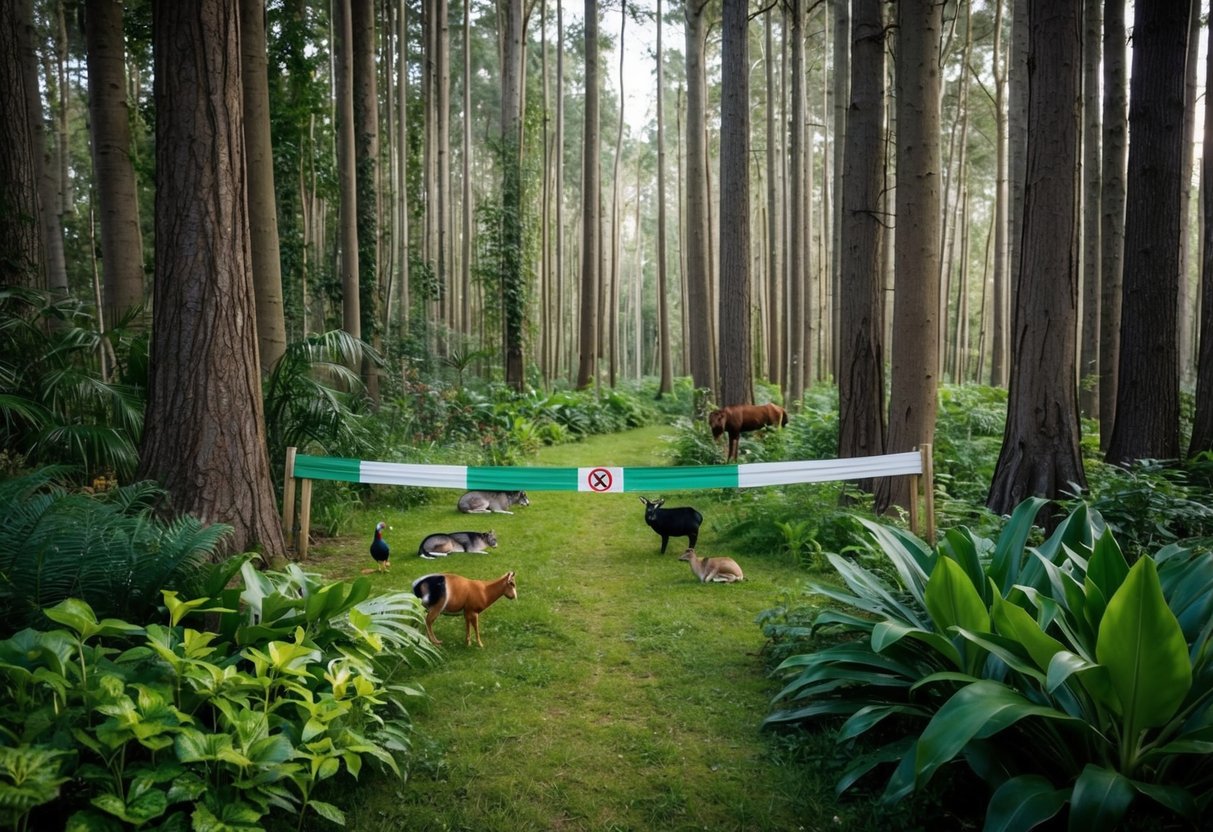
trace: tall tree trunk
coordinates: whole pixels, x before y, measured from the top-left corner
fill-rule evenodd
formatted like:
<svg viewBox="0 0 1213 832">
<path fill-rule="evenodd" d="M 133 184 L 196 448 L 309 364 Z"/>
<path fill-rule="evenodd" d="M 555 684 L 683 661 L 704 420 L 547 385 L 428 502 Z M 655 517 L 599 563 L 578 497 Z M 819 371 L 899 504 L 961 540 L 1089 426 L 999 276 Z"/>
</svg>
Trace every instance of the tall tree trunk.
<svg viewBox="0 0 1213 832">
<path fill-rule="evenodd" d="M 656 92 L 657 160 L 657 205 L 658 347 L 660 354 L 660 378 L 658 392 L 659 398 L 672 392 L 672 358 L 667 261 L 666 196 L 665 183 L 664 94 L 664 63 L 662 32 L 663 28 L 661 0 L 656 0 L 656 70 L 657 88 Z"/>
<path fill-rule="evenodd" d="M 805 44 L 805 17 L 804 0 L 790 0 L 791 76 L 790 132 L 788 161 L 790 186 L 789 199 L 788 261 L 787 265 L 789 293 L 789 324 L 787 404 L 795 410 L 801 407 L 805 389 L 804 382 L 808 360 L 807 349 L 805 304 L 808 275 L 806 264 L 808 244 L 804 234 L 807 199 L 805 183 L 807 149 L 805 145 Z"/>
<path fill-rule="evenodd" d="M 89 55 L 89 119 L 92 130 L 92 163 L 96 178 L 101 228 L 101 262 L 104 285 L 104 320 L 112 324 L 143 302 L 143 236 L 139 230 L 139 206 L 131 155 L 130 107 L 126 104 L 126 63 L 123 33 L 123 4 L 118 0 L 89 0 L 85 7 L 85 38 Z"/>
<path fill-rule="evenodd" d="M 586 0 L 584 12 L 585 28 L 585 92 L 582 165 L 582 217 L 579 361 L 576 387 L 581 390 L 595 382 L 597 377 L 598 303 L 601 286 L 599 267 L 599 193 L 600 189 L 599 104 L 598 8 L 597 0 Z"/>
<path fill-rule="evenodd" d="M 0 151 L 0 285 L 46 288 L 46 254 L 41 223 L 36 154 L 37 150 L 35 118 L 29 107 L 28 88 L 37 85 L 37 68 L 32 64 L 33 14 L 32 0 L 14 0 L 0 4 L 0 123 L 5 125 L 7 139 Z"/>
<path fill-rule="evenodd" d="M 1128 142 L 1128 101 L 1125 14 L 1125 4 L 1119 0 L 1105 0 L 1104 15 L 1102 147 L 1101 198 L 1101 291 L 1099 377 L 1099 412 L 1101 448 L 1106 450 L 1114 428 L 1119 368 L 1122 282 L 1124 259 L 1124 229 Z"/>
<path fill-rule="evenodd" d="M 996 153 L 993 279 L 991 289 L 991 312 L 988 327 L 991 334 L 990 367 L 989 383 L 993 386 L 1004 386 L 1007 380 L 1006 333 L 1009 254 L 1008 248 L 1010 203 L 1008 184 L 1008 120 L 1005 106 L 1007 93 L 1007 61 L 1003 47 L 1005 26 L 1003 11 L 1005 3 L 1000 0 L 996 5 L 992 53 L 996 139 Z"/>
<path fill-rule="evenodd" d="M 940 189 L 940 36 L 942 28 L 942 6 L 932 0 L 905 0 L 898 4 L 896 103 L 897 114 L 896 279 L 887 446 L 889 452 L 904 452 L 933 441 L 938 389 Z M 908 508 L 911 496 L 907 478 L 886 478 L 877 482 L 876 507 L 882 512 L 894 504 Z"/>
<path fill-rule="evenodd" d="M 45 253 L 47 288 L 53 293 L 67 295 L 68 285 L 61 214 L 71 207 L 64 198 L 59 161 L 66 151 L 66 115 L 67 93 L 53 62 L 48 59 L 44 63 L 46 70 L 46 87 L 56 127 L 53 133 L 44 116 L 42 85 L 38 79 L 39 60 L 35 38 L 31 37 L 25 45 L 30 54 L 24 58 L 29 70 L 26 87 L 35 143 L 34 161 L 39 190 L 40 219 Z M 60 27 L 56 26 L 56 60 L 66 62 L 66 35 L 59 36 Z M 54 17 L 61 22 L 63 15 L 61 4 L 55 4 Z"/>
<path fill-rule="evenodd" d="M 255 330 L 246 323 L 255 315 L 246 201 L 237 0 L 201 0 L 189 5 L 170 0 L 155 0 L 153 7 L 157 168 L 154 316 L 147 405 L 138 476 L 157 481 L 168 490 L 173 511 L 192 513 L 208 523 L 222 522 L 234 527 L 228 550 L 238 552 L 258 548 L 271 559 L 286 552 L 270 477 Z"/>
<path fill-rule="evenodd" d="M 396 147 L 398 158 L 398 185 L 397 198 L 399 217 L 399 302 L 399 333 L 402 338 L 411 331 L 412 296 L 410 281 L 410 268 L 413 249 L 410 234 L 411 227 L 408 195 L 409 191 L 409 164 L 410 158 L 409 139 L 408 96 L 408 3 L 401 3 L 399 8 L 397 109 L 399 114 Z M 463 151 L 466 179 L 469 153 L 466 140 Z M 464 269 L 468 268 L 465 248 Z M 469 209 L 465 200 L 465 212 Z M 470 231 L 464 234 L 470 239 Z M 465 125 L 465 139 L 468 134 Z"/>
<path fill-rule="evenodd" d="M 1110 462 L 1123 464 L 1142 459 L 1171 459 L 1179 456 L 1179 396 L 1178 339 L 1176 323 L 1179 272 L 1180 188 L 1189 186 L 1181 168 L 1184 116 L 1184 65 L 1186 58 L 1190 3 L 1138 3 L 1135 8 L 1133 59 L 1130 99 L 1130 143 L 1126 205 L 1120 360 L 1115 422 L 1106 457 Z"/>
<path fill-rule="evenodd" d="M 852 55 L 850 93 L 845 139 L 842 203 L 840 329 L 839 384 L 839 458 L 884 454 L 884 410 L 882 276 L 882 220 L 880 212 L 884 165 L 883 122 L 885 63 L 884 25 L 880 0 L 856 0 L 853 13 Z M 870 480 L 860 486 L 870 490 Z"/>
<path fill-rule="evenodd" d="M 838 380 L 843 372 L 842 359 L 842 341 L 845 336 L 841 331 L 842 311 L 842 294 L 845 290 L 841 285 L 843 269 L 841 241 L 843 217 L 842 198 L 847 122 L 846 106 L 850 97 L 848 88 L 851 64 L 851 0 L 833 0 L 834 16 L 833 107 L 833 159 L 832 186 L 834 197 L 832 214 L 828 223 L 831 231 L 830 284 L 833 301 L 830 305 L 832 316 L 832 354 L 831 373 Z"/>
<path fill-rule="evenodd" d="M 377 40 L 375 29 L 374 0 L 350 0 L 353 58 L 353 86 L 354 112 L 358 263 L 358 280 L 362 337 L 378 347 L 381 337 L 379 326 L 382 291 L 379 272 L 379 185 L 378 180 L 379 140 L 378 93 L 375 61 Z M 378 401 L 378 374 L 369 360 L 364 360 L 362 375 L 372 401 Z"/>
<path fill-rule="evenodd" d="M 705 127 L 707 96 L 704 64 L 707 26 L 706 15 L 707 4 L 702 0 L 686 0 L 684 9 L 686 22 L 687 113 L 686 128 L 686 217 L 687 294 L 683 297 L 687 307 L 688 328 L 683 336 L 689 340 L 690 372 L 694 387 L 715 390 L 712 350 L 713 311 L 710 302 L 710 286 L 711 274 L 709 261 L 711 241 L 707 212 L 710 196 L 707 183 L 708 156 Z"/>
<path fill-rule="evenodd" d="M 1081 85 L 1079 21 L 1082 0 L 1031 0 L 1028 136 L 1023 249 L 1017 278 L 1008 413 L 1003 442 L 987 503 L 996 514 L 1009 514 L 1018 503 L 1034 495 L 1054 499 L 1072 484 L 1086 486 L 1079 447 L 1080 432 L 1075 381 L 1076 335 L 1079 275 L 1077 250 L 1078 220 L 1076 177 L 1079 148 L 1079 106 Z"/>
<path fill-rule="evenodd" d="M 565 282 L 564 255 L 565 230 L 564 221 L 564 50 L 563 3 L 556 2 L 557 31 L 556 76 L 555 193 L 555 216 L 556 230 L 554 250 L 556 282 L 556 349 L 554 361 L 557 368 L 562 367 L 564 340 L 565 314 L 564 291 Z"/>
<path fill-rule="evenodd" d="M 433 26 L 436 51 L 435 82 L 436 101 L 434 111 L 435 122 L 436 190 L 434 197 L 436 224 L 435 279 L 438 285 L 445 288 L 444 321 L 448 329 L 455 329 L 457 293 L 451 277 L 453 217 L 452 206 L 450 156 L 451 81 L 449 7 L 447 0 L 435 0 Z"/>
<path fill-rule="evenodd" d="M 1213 450 L 1213 107 L 1205 106 L 1204 113 L 1201 164 L 1201 194 L 1202 244 L 1199 337 L 1195 410 L 1190 443 L 1188 451 L 1189 456 Z M 1206 50 L 1205 77 L 1207 86 L 1213 79 L 1213 50 Z"/>
<path fill-rule="evenodd" d="M 508 0 L 505 11 L 502 93 L 502 165 L 504 177 L 502 189 L 504 234 L 501 278 L 502 284 L 505 382 L 516 390 L 521 390 L 524 383 L 522 332 L 525 298 L 522 267 L 521 119 L 524 48 L 523 0 Z"/>
<path fill-rule="evenodd" d="M 1013 7 L 1011 29 L 1011 42 L 1008 72 L 1008 140 L 1009 220 L 1010 232 L 1008 248 L 1009 271 L 1003 307 L 1006 316 L 995 320 L 995 338 L 1000 339 L 1004 350 L 1004 379 L 1009 378 L 1011 357 L 1010 315 L 1016 300 L 1011 293 L 1019 272 L 1022 247 L 1025 180 L 1026 175 L 1028 83 L 1029 0 L 1011 0 Z"/>
<path fill-rule="evenodd" d="M 242 78 L 251 252 L 260 365 L 263 373 L 271 371 L 285 351 L 286 339 L 279 244 L 269 112 L 265 18 L 264 0 L 240 0 Z"/>
<path fill-rule="evenodd" d="M 782 113 L 777 120 L 778 102 L 774 78 L 776 66 L 774 35 L 776 7 L 772 5 L 765 14 L 764 60 L 766 103 L 766 147 L 765 160 L 767 176 L 767 293 L 768 297 L 766 327 L 767 359 L 766 373 L 768 381 L 778 384 L 782 378 L 783 340 L 780 336 L 783 324 L 781 296 L 783 260 L 780 256 L 782 243 L 782 205 L 779 195 L 779 184 L 782 180 L 781 170 L 782 156 L 781 132 L 775 125 L 783 125 Z"/>
<path fill-rule="evenodd" d="M 1185 115 L 1181 161 L 1179 270 L 1177 321 L 1179 370 L 1181 386 L 1189 387 L 1194 380 L 1194 367 L 1195 321 L 1192 285 L 1191 202 L 1195 128 L 1198 93 L 1198 76 L 1201 0 L 1190 0 L 1192 7 L 1189 22 L 1188 51 L 1185 72 Z"/>
<path fill-rule="evenodd" d="M 1101 0 L 1084 0 L 1083 18 L 1082 99 L 1082 259 L 1081 334 L 1078 372 L 1080 409 L 1084 416 L 1093 418 L 1098 416 L 1098 385 L 1092 383 L 1098 374 L 1100 291 L 1100 147 L 1099 76 L 1101 31 Z"/>
<path fill-rule="evenodd" d="M 351 13 L 351 0 L 334 0 L 335 55 L 335 93 L 337 109 L 337 136 L 338 178 L 340 195 L 338 212 L 340 259 L 342 290 L 343 329 L 355 338 L 362 338 L 361 322 L 359 267 L 358 201 L 353 67 L 354 61 L 353 28 Z"/>
<path fill-rule="evenodd" d="M 614 388 L 617 382 L 619 355 L 619 317 L 622 247 L 621 237 L 622 209 L 620 204 L 622 144 L 623 139 L 625 96 L 625 82 L 624 73 L 626 52 L 623 47 L 627 15 L 627 1 L 621 2 L 619 85 L 619 110 L 617 116 L 617 132 L 613 155 L 610 262 L 607 316 L 609 336 L 608 357 L 608 368 L 609 387 Z"/>
<path fill-rule="evenodd" d="M 719 302 L 719 316 L 721 324 L 719 357 L 720 379 L 720 405 L 749 404 L 753 399 L 751 321 L 749 162 L 749 89 L 748 24 L 746 0 L 723 0 L 720 187 L 727 198 L 721 200 L 719 233 L 721 244 L 721 288 Z"/>
</svg>

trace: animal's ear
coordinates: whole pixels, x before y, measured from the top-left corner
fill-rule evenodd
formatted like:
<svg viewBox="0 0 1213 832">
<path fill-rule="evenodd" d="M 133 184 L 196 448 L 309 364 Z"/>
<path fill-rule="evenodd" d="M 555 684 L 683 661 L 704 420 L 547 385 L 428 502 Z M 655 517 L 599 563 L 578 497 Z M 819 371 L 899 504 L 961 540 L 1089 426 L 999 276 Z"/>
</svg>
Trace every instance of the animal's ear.
<svg viewBox="0 0 1213 832">
<path fill-rule="evenodd" d="M 641 495 L 642 496 L 639 496 L 640 501 L 646 505 L 646 506 L 650 505 L 650 501 L 645 497 Z"/>
<path fill-rule="evenodd" d="M 652 503 L 653 507 L 659 507 L 663 505 L 665 501 L 664 497 Z"/>
</svg>

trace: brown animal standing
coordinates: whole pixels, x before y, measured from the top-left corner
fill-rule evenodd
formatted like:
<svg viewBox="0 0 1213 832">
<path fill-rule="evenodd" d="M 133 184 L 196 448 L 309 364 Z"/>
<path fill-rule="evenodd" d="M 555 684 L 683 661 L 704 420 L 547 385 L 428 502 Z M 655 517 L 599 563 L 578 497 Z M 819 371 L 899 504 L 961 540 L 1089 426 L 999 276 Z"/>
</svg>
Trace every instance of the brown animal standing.
<svg viewBox="0 0 1213 832">
<path fill-rule="evenodd" d="M 678 560 L 689 562 L 692 570 L 701 582 L 721 582 L 730 583 L 744 580 L 744 575 L 739 565 L 730 557 L 720 557 L 700 558 L 693 548 L 688 548 Z"/>
<path fill-rule="evenodd" d="M 727 461 L 731 462 L 737 459 L 740 434 L 744 432 L 748 432 L 772 425 L 782 427 L 788 423 L 788 413 L 781 407 L 773 403 L 761 405 L 733 405 L 721 408 L 708 414 L 708 423 L 712 430 L 713 438 L 717 440 L 726 432 L 729 438 Z"/>
<path fill-rule="evenodd" d="M 479 646 L 483 647 L 479 627 L 479 615 L 503 595 L 512 600 L 517 598 L 515 572 L 511 571 L 494 581 L 481 581 L 467 578 L 451 573 L 438 573 L 426 575 L 413 582 L 412 591 L 427 609 L 426 622 L 427 634 L 432 643 L 439 646 L 442 642 L 434 635 L 432 624 L 440 614 L 457 614 L 462 612 L 465 618 L 466 646 L 470 646 L 473 628 Z"/>
</svg>

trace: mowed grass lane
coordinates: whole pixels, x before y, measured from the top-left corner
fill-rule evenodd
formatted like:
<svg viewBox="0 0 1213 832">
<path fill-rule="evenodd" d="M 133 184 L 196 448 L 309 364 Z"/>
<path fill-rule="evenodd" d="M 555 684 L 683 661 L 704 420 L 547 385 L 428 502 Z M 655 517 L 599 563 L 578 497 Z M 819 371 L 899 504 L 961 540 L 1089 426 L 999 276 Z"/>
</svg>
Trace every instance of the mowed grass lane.
<svg viewBox="0 0 1213 832">
<path fill-rule="evenodd" d="M 804 578 L 774 553 L 729 552 L 713 522 L 714 503 L 703 491 L 664 495 L 670 506 L 693 504 L 706 515 L 697 548 L 702 556 L 729 554 L 742 563 L 747 581 L 737 584 L 700 584 L 679 557 L 687 541 L 675 538 L 660 556 L 660 538 L 643 523 L 643 506 L 635 494 L 532 493 L 530 507 L 517 507 L 514 515 L 463 515 L 454 509 L 458 494 L 452 490 L 432 506 L 375 517 L 389 521 L 393 569 L 374 580 L 384 587 L 407 587 L 421 574 L 445 570 L 484 580 L 516 570 L 519 600 L 501 599 L 480 617 L 485 648 L 465 647 L 463 616 L 444 616 L 435 623 L 443 660 L 414 674 L 429 696 L 412 704 L 415 759 L 406 782 L 377 777 L 350 795 L 348 829 L 583 830 L 789 830 L 825 827 L 834 807 L 819 783 L 806 783 L 804 769 L 788 760 L 759 726 L 775 688 L 759 657 L 764 642 L 754 617 Z M 544 450 L 535 465 L 661 465 L 662 427 L 652 427 Z M 500 546 L 487 554 L 459 554 L 431 561 L 416 557 L 417 545 L 428 532 L 495 530 Z M 320 549 L 310 566 L 334 577 L 350 577 L 372 564 L 366 552 L 375 520 L 368 516 L 364 536 Z"/>
</svg>

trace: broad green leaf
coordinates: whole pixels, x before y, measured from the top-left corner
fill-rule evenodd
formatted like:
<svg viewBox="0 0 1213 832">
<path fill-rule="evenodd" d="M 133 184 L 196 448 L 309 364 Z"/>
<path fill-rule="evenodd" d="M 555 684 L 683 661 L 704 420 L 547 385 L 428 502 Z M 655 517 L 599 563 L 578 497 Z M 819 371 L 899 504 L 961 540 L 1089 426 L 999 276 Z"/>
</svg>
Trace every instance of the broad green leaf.
<svg viewBox="0 0 1213 832">
<path fill-rule="evenodd" d="M 1044 632 L 1034 618 L 1024 609 L 1001 598 L 996 597 L 993 602 L 992 611 L 992 622 L 997 633 L 1021 643 L 1041 671 L 1046 671 L 1054 654 L 1064 648 L 1061 643 Z"/>
<path fill-rule="evenodd" d="M 1035 716 L 1051 720 L 1082 724 L 1081 722 L 1053 708 L 1033 704 L 1019 693 L 1001 684 L 987 680 L 980 680 L 969 685 L 957 692 L 939 709 L 918 740 L 914 768 L 916 786 L 924 785 L 939 767 L 959 754 L 971 740 L 988 738 L 1026 717 Z"/>
<path fill-rule="evenodd" d="M 91 801 L 92 805 L 132 825 L 139 826 L 163 814 L 168 805 L 166 794 L 162 791 L 153 789 L 145 792 L 127 802 L 113 794 L 103 794 L 93 797 Z"/>
<path fill-rule="evenodd" d="M 1106 528 L 1095 543 L 1092 556 L 1088 562 L 1086 577 L 1098 587 L 1104 598 L 1111 598 L 1128 575 L 1129 566 L 1115 538 L 1110 529 Z"/>
<path fill-rule="evenodd" d="M 983 832 L 1025 832 L 1054 817 L 1069 800 L 1069 789 L 1058 789 L 1044 777 L 1032 774 L 1018 776 L 1004 782 L 994 793 L 987 808 Z"/>
<path fill-rule="evenodd" d="M 306 805 L 323 818 L 333 823 L 343 826 L 345 825 L 345 816 L 343 812 L 334 805 L 320 801 L 312 800 Z"/>
<path fill-rule="evenodd" d="M 1190 820 L 1196 820 L 1198 810 L 1196 797 L 1187 789 L 1180 786 L 1168 786 L 1132 781 L 1133 787 L 1141 794 L 1151 799 L 1175 813 Z"/>
<path fill-rule="evenodd" d="M 927 583 L 924 601 L 933 622 L 941 633 L 954 626 L 959 626 L 974 631 L 984 632 L 989 630 L 989 618 L 985 605 L 964 570 L 953 560 L 940 557 Z"/>
<path fill-rule="evenodd" d="M 908 637 L 927 645 L 949 661 L 954 666 L 959 666 L 961 659 L 959 652 L 953 643 L 939 633 L 925 630 L 907 625 L 906 623 L 893 620 L 887 620 L 878 623 L 873 629 L 871 639 L 872 648 L 878 653 L 883 653 L 891 646 Z"/>
<path fill-rule="evenodd" d="M 1076 676 L 1083 689 L 1092 697 L 1107 708 L 1118 712 L 1121 706 L 1106 667 L 1088 661 L 1081 656 L 1068 650 L 1059 650 L 1053 657 L 1047 670 L 1046 690 L 1051 693 L 1055 692 L 1072 676 Z"/>
<path fill-rule="evenodd" d="M 1013 585 L 1019 581 L 1019 574 L 1024 562 L 1024 550 L 1035 519 L 1040 510 L 1049 501 L 1038 497 L 1032 497 L 1019 504 L 1014 510 L 999 536 L 988 573 L 995 582 L 1001 594 L 1005 595 Z"/>
<path fill-rule="evenodd" d="M 1074 832 L 1085 832 L 1089 830 L 1115 829 L 1134 797 L 1134 789 L 1130 780 L 1114 770 L 1089 764 L 1084 767 L 1073 788 L 1068 829 Z"/>
<path fill-rule="evenodd" d="M 1192 683 L 1192 667 L 1181 627 L 1163 598 L 1154 562 L 1149 558 L 1141 558 L 1132 568 L 1118 591 L 1110 600 L 1100 628 L 1095 653 L 1100 664 L 1108 668 L 1111 684 L 1122 706 L 1123 736 L 1126 742 L 1135 743 L 1138 731 L 1163 725 L 1173 717 L 1186 697 Z"/>
</svg>

